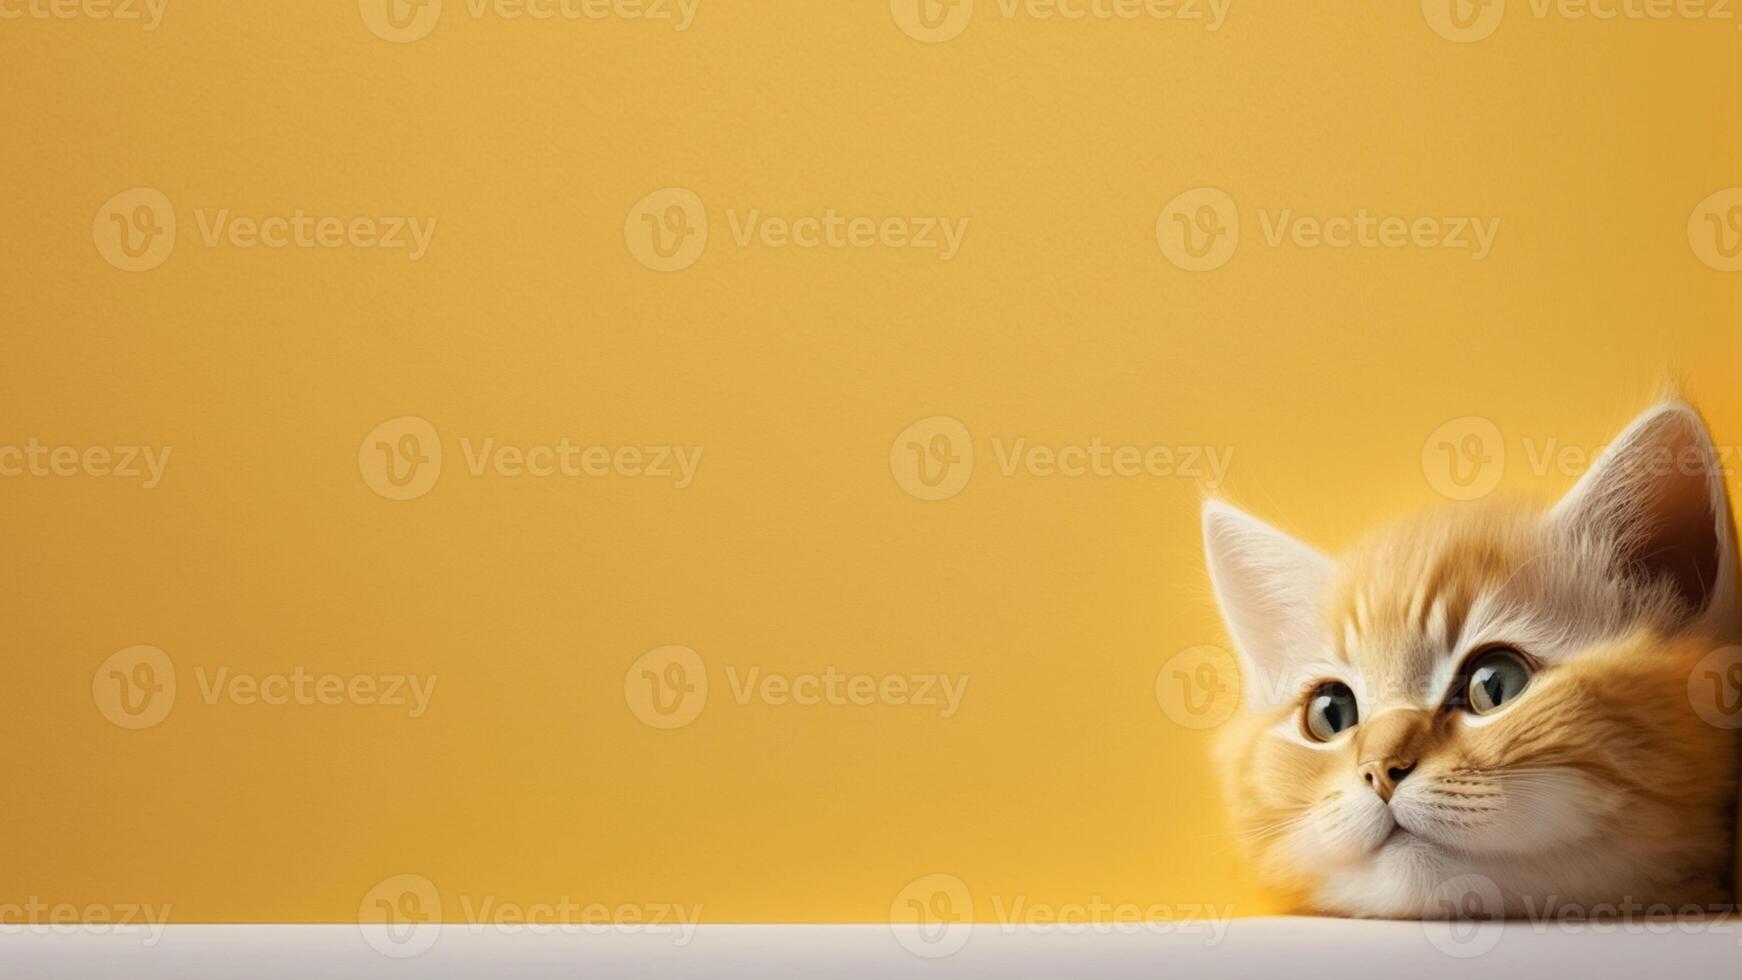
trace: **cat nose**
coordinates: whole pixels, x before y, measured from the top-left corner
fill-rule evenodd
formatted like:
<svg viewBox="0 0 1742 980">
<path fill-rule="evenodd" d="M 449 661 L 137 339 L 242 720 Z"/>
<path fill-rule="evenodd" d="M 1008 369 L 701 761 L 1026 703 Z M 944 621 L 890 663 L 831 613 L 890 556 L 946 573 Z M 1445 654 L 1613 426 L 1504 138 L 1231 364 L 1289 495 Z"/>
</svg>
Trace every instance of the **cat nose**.
<svg viewBox="0 0 1742 980">
<path fill-rule="evenodd" d="M 1376 760 L 1363 763 L 1359 766 L 1359 771 L 1365 781 L 1378 794 L 1382 801 L 1389 803 L 1397 785 L 1415 769 L 1416 761 L 1389 758 L 1382 760 Z"/>
<path fill-rule="evenodd" d="M 1399 783 L 1415 769 L 1430 737 L 1433 717 L 1431 712 L 1413 708 L 1396 708 L 1384 712 L 1357 726 L 1355 747 L 1358 773 L 1384 802 L 1389 803 Z"/>
</svg>

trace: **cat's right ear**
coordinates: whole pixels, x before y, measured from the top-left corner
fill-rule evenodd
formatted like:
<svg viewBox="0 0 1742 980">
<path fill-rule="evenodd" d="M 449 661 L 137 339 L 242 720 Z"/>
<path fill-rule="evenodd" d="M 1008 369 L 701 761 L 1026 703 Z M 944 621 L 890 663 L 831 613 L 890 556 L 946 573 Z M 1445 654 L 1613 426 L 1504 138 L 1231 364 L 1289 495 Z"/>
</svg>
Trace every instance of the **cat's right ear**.
<svg viewBox="0 0 1742 980">
<path fill-rule="evenodd" d="M 1207 567 L 1220 610 L 1239 652 L 1245 672 L 1245 701 L 1251 710 L 1269 710 L 1290 693 L 1287 681 L 1293 662 L 1306 654 L 1317 632 L 1320 601 L 1336 566 L 1328 556 L 1230 505 L 1212 500 L 1204 504 L 1202 519 Z"/>
</svg>

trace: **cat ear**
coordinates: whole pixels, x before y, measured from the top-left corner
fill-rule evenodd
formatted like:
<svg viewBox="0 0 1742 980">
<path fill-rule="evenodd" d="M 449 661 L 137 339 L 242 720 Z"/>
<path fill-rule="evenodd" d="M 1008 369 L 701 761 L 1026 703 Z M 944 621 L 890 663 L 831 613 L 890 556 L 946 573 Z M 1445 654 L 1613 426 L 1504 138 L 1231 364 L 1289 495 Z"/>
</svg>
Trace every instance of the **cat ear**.
<svg viewBox="0 0 1742 980">
<path fill-rule="evenodd" d="M 1734 540 L 1722 467 L 1705 425 L 1696 410 L 1684 403 L 1672 401 L 1655 406 L 1635 420 L 1598 459 L 1593 467 L 1549 515 L 1579 540 L 1602 547 L 1625 575 L 1669 582 L 1685 606 L 1689 620 L 1705 615 L 1711 622 L 1733 623 L 1736 612 Z"/>
<path fill-rule="evenodd" d="M 1317 628 L 1320 599 L 1336 565 L 1327 556 L 1230 505 L 1211 500 L 1204 505 L 1202 520 L 1207 564 L 1212 585 L 1225 622 L 1239 652 L 1245 672 L 1245 696 L 1248 707 L 1256 711 L 1273 707 L 1289 690 L 1287 680 L 1291 666 L 1306 655 Z"/>
</svg>

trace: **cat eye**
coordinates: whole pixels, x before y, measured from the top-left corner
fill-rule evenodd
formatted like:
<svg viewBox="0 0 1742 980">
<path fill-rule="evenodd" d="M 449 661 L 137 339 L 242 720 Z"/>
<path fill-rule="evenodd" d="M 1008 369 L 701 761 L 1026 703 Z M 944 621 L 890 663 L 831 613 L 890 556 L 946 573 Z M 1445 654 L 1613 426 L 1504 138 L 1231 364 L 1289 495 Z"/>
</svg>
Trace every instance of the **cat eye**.
<svg viewBox="0 0 1742 980">
<path fill-rule="evenodd" d="M 1530 665 L 1519 652 L 1510 648 L 1500 647 L 1483 652 L 1473 659 L 1466 669 L 1465 703 L 1476 715 L 1485 714 L 1493 711 L 1517 697 L 1528 685 L 1531 675 Z"/>
<path fill-rule="evenodd" d="M 1320 684 L 1306 702 L 1305 726 L 1309 735 L 1318 741 L 1326 742 L 1358 723 L 1358 711 L 1354 694 L 1348 686 L 1340 682 L 1333 681 Z"/>
</svg>

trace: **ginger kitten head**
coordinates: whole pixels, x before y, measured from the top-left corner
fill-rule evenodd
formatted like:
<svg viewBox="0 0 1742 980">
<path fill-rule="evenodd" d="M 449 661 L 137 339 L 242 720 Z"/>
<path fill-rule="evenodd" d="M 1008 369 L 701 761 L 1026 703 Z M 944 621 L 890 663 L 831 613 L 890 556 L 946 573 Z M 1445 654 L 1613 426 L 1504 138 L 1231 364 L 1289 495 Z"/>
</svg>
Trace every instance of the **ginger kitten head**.
<svg viewBox="0 0 1742 980">
<path fill-rule="evenodd" d="M 1218 751 L 1237 833 L 1248 846 L 1262 880 L 1302 910 L 1373 916 L 1436 916 L 1436 889 L 1470 874 L 1489 881 L 1508 915 L 1558 904 L 1719 902 L 1728 900 L 1737 752 L 1736 734 L 1703 721 L 1690 698 L 1690 679 L 1708 654 L 1739 641 L 1733 533 L 1716 453 L 1697 413 L 1671 402 L 1635 421 L 1567 497 L 1546 512 L 1506 503 L 1467 504 L 1381 530 L 1334 560 L 1223 503 L 1205 505 L 1204 528 L 1210 577 L 1245 671 L 1246 710 L 1224 730 Z"/>
</svg>

